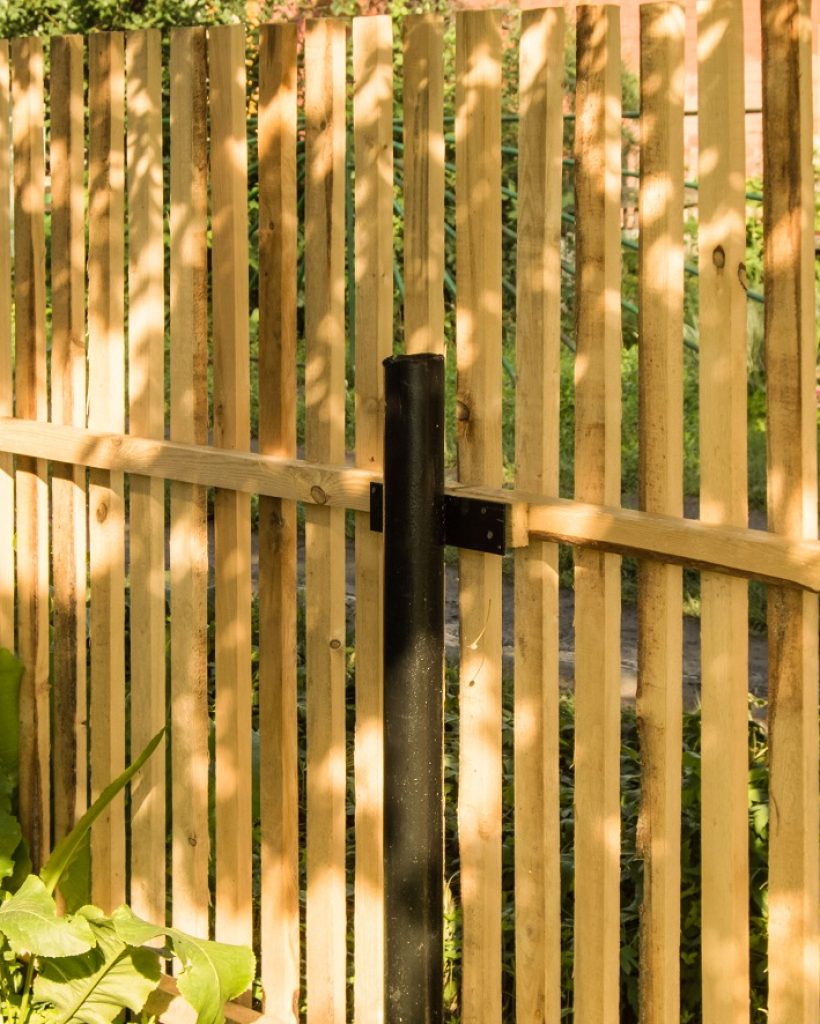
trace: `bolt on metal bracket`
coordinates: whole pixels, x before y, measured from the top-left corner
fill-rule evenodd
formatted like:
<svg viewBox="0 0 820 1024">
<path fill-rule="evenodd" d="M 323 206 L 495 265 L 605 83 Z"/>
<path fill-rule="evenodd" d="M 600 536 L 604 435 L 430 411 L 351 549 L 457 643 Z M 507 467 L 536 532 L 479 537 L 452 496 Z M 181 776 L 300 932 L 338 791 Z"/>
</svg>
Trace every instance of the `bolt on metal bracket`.
<svg viewBox="0 0 820 1024">
<path fill-rule="evenodd" d="M 503 503 L 445 494 L 440 496 L 441 508 L 441 544 L 490 554 L 504 555 L 506 551 L 507 521 L 507 506 Z M 383 483 L 370 483 L 370 530 L 383 533 L 384 513 Z"/>
</svg>

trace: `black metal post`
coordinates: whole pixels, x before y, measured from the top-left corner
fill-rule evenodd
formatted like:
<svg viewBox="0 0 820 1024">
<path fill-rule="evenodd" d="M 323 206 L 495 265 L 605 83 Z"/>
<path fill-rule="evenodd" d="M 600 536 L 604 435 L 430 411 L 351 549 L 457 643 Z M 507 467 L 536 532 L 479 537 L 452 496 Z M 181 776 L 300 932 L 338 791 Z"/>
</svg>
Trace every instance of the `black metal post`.
<svg viewBox="0 0 820 1024">
<path fill-rule="evenodd" d="M 436 355 L 398 356 L 385 360 L 386 403 L 384 493 L 385 578 L 384 610 L 385 898 L 385 1024 L 440 1024 L 443 1014 L 443 794 L 442 771 L 444 617 L 442 512 L 444 423 L 444 360 Z"/>
</svg>

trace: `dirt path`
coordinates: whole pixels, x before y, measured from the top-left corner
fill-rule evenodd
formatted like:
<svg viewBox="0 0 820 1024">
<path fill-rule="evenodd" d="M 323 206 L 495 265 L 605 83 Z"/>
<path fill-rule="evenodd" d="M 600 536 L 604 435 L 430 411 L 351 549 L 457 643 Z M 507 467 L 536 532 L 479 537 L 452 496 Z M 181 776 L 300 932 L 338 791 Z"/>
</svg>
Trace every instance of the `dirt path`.
<svg viewBox="0 0 820 1024">
<path fill-rule="evenodd" d="M 625 702 L 634 702 L 637 682 L 637 607 L 628 603 L 622 606 L 621 641 L 622 697 Z M 684 616 L 683 683 L 684 706 L 690 709 L 698 705 L 700 684 L 700 624 L 697 618 Z M 574 681 L 574 594 L 572 589 L 561 589 L 560 596 L 559 625 L 559 668 L 562 687 L 571 692 Z M 458 603 L 458 575 L 456 565 L 447 565 L 445 575 L 445 647 L 448 662 L 454 663 L 458 660 L 459 640 Z M 767 640 L 765 635 L 749 634 L 749 691 L 765 699 L 767 692 Z M 512 573 L 505 573 L 503 577 L 503 652 L 505 677 L 512 677 L 514 672 L 514 606 Z M 346 595 L 348 626 L 351 636 L 355 605 L 354 543 L 348 541 Z M 257 572 L 257 536 L 253 535 L 253 575 L 255 584 Z M 304 548 L 300 546 L 300 587 L 303 583 Z"/>
<path fill-rule="evenodd" d="M 621 645 L 622 695 L 623 701 L 634 702 L 637 682 L 637 608 L 633 603 L 622 606 Z M 684 616 L 683 686 L 684 705 L 688 708 L 697 706 L 699 699 L 700 675 L 700 622 L 696 617 Z M 559 664 L 562 687 L 571 690 L 574 683 L 574 593 L 569 588 L 560 591 L 559 630 Z M 459 639 L 458 628 L 457 569 L 448 565 L 446 576 L 446 610 L 445 641 L 448 660 L 457 660 Z M 765 697 L 767 688 L 767 641 L 765 636 L 749 635 L 749 688 L 756 696 Z M 513 580 L 505 574 L 503 598 L 503 642 L 505 674 L 513 675 L 514 622 L 513 613 Z"/>
</svg>

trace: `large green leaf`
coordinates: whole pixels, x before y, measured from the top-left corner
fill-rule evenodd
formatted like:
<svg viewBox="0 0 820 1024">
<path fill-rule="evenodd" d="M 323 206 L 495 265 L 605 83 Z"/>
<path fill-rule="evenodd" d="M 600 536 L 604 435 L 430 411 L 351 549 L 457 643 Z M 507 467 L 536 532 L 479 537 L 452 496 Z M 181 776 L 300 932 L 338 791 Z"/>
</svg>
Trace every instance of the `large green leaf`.
<svg viewBox="0 0 820 1024">
<path fill-rule="evenodd" d="M 146 922 L 140 918 L 126 905 L 122 905 L 113 912 L 111 919 L 120 940 L 128 945 L 140 946 L 166 934 L 166 928 Z"/>
<path fill-rule="evenodd" d="M 0 807 L 5 807 L 10 808 L 13 794 L 13 780 L 0 768 Z"/>
<path fill-rule="evenodd" d="M 18 891 L 0 906 L 0 930 L 6 937 L 15 953 L 29 952 L 40 957 L 66 957 L 86 952 L 94 945 L 95 939 L 88 923 L 83 917 L 58 917 L 55 901 L 39 877 L 32 875 L 27 878 Z"/>
<path fill-rule="evenodd" d="M 12 794 L 16 789 L 18 770 L 19 742 L 19 690 L 23 669 L 23 663 L 8 649 L 0 648 L 0 774 L 10 781 Z"/>
<path fill-rule="evenodd" d="M 244 992 L 252 982 L 255 972 L 255 957 L 248 948 L 198 939 L 173 928 L 163 928 L 143 922 L 125 905 L 115 911 L 112 917 L 118 936 L 126 943 L 146 943 L 165 933 L 184 969 L 177 979 L 180 992 L 197 1012 L 197 1024 L 221 1024 L 224 1020 L 223 1004 Z"/>
<path fill-rule="evenodd" d="M 59 892 L 62 897 L 67 911 L 73 913 L 90 902 L 91 896 L 91 864 L 90 833 L 86 832 L 74 855 L 63 872 L 58 885 Z"/>
<path fill-rule="evenodd" d="M 77 856 L 81 853 L 86 836 L 94 822 L 145 763 L 158 746 L 165 732 L 164 727 L 153 738 L 134 762 L 122 773 L 106 787 L 88 810 L 65 837 L 57 844 L 47 862 L 40 871 L 40 876 L 49 891 L 53 892 L 65 872 Z"/>
<path fill-rule="evenodd" d="M 24 836 L 14 853 L 13 859 L 14 863 L 14 869 L 12 875 L 6 879 L 3 888 L 10 893 L 16 893 L 31 874 L 33 869 L 29 848 Z"/>
<path fill-rule="evenodd" d="M 183 970 L 177 979 L 180 992 L 197 1012 L 197 1024 L 224 1024 L 224 1003 L 242 994 L 252 983 L 255 972 L 255 957 L 248 948 L 195 939 L 175 930 L 168 931 L 176 953 L 183 965 Z"/>
<path fill-rule="evenodd" d="M 39 973 L 34 986 L 34 1004 L 52 1004 L 57 1011 L 56 1024 L 79 1022 L 83 1024 L 111 1024 L 126 1008 L 138 1014 L 159 982 L 160 970 L 158 955 L 151 950 L 131 947 L 121 941 L 111 921 L 104 918 L 96 907 L 83 908 L 79 915 L 87 920 L 96 940 L 96 947 L 84 955 L 41 962 Z"/>
<path fill-rule="evenodd" d="M 27 844 L 24 840 L 19 822 L 14 812 L 17 778 L 15 765 L 14 773 L 5 773 L 5 768 L 0 768 L 0 890 L 15 893 L 31 872 L 32 867 Z M 3 722 L 3 712 L 0 711 L 0 727 Z M 0 692 L 4 685 L 0 683 Z M 5 691 L 8 695 L 8 686 Z"/>
<path fill-rule="evenodd" d="M 0 803 L 0 888 L 5 879 L 13 875 L 15 864 L 14 855 L 20 844 L 22 835 L 19 823 L 14 815 Z"/>
</svg>

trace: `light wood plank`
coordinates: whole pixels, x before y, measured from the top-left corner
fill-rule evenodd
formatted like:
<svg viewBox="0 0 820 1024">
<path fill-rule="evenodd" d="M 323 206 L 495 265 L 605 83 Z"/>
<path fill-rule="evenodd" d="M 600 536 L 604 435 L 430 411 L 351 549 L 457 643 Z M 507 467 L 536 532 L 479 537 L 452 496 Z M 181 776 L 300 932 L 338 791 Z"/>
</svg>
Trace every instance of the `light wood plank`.
<svg viewBox="0 0 820 1024">
<path fill-rule="evenodd" d="M 462 482 L 498 486 L 502 483 L 501 438 L 501 219 L 500 196 L 501 28 L 499 12 L 459 12 L 456 23 L 456 147 L 457 403 L 459 477 Z M 462 1019 L 469 1024 L 501 1021 L 501 565 L 497 558 L 463 550 L 459 555 L 460 667 L 460 734 L 458 818 L 463 919 Z"/>
<path fill-rule="evenodd" d="M 306 505 L 307 759 L 307 990 L 308 1024 L 342 1024 L 345 1018 L 346 935 L 345 834 L 345 559 L 344 512 Z M 305 211 L 305 327 L 306 334 L 305 457 L 339 463 L 344 462 L 345 336 L 344 299 L 345 210 L 344 205 L 345 144 L 345 22 L 333 18 L 308 22 L 305 43 L 306 190 Z"/>
<path fill-rule="evenodd" d="M 449 483 L 444 493 L 502 503 L 510 508 L 507 541 L 510 547 L 525 546 L 531 537 L 695 567 L 767 582 L 779 582 L 820 592 L 820 541 L 794 540 L 761 531 L 540 495 L 506 488 L 490 488 Z M 82 464 L 101 469 L 149 474 L 172 480 L 272 496 L 316 505 L 368 511 L 370 484 L 382 482 L 379 475 L 362 469 L 215 449 L 201 445 L 156 441 L 0 417 L 0 450 Z"/>
<path fill-rule="evenodd" d="M 149 1016 L 153 1016 L 167 1024 L 197 1024 L 197 1013 L 186 999 L 180 995 L 177 982 L 167 975 L 162 975 L 157 988 L 149 997 L 142 1012 Z M 282 1017 L 276 1014 L 261 1013 L 236 1002 L 225 1003 L 224 1012 L 226 1024 L 288 1024 L 289 1016 Z"/>
<path fill-rule="evenodd" d="M 120 33 L 102 33 L 89 36 L 89 237 L 88 270 L 88 424 L 91 429 L 124 430 L 124 354 L 124 39 Z M 123 770 L 125 762 L 124 603 L 124 484 L 122 472 L 91 471 L 89 482 L 89 519 L 91 666 L 91 799 L 95 799 L 109 782 Z M 110 910 L 125 899 L 125 838 L 124 797 L 118 797 L 98 819 L 91 833 L 93 903 Z"/>
<path fill-rule="evenodd" d="M 209 901 L 208 865 L 210 850 L 208 811 L 209 746 L 207 604 L 208 571 L 207 490 L 196 481 L 171 483 L 170 569 L 171 605 L 172 912 L 173 925 L 194 934 L 207 936 Z M 208 440 L 208 405 L 207 154 L 206 29 L 173 29 L 170 42 L 170 107 L 172 142 L 170 161 L 170 437 L 176 441 L 205 445 Z"/>
<path fill-rule="evenodd" d="M 639 381 L 640 497 L 642 509 L 683 516 L 683 225 L 684 9 L 676 3 L 656 3 L 641 7 L 641 170 L 639 208 L 641 244 L 639 274 Z M 637 712 L 641 741 L 642 766 L 641 803 L 637 842 L 645 866 L 640 942 L 640 1002 L 642 1018 L 649 1024 L 677 1024 L 680 1018 L 680 871 L 682 704 L 682 572 L 678 566 L 639 563 Z"/>
<path fill-rule="evenodd" d="M 537 536 L 598 550 L 654 559 L 673 564 L 705 569 L 766 582 L 785 580 L 814 591 L 820 590 L 820 546 L 815 542 L 791 542 L 772 544 L 763 531 L 716 525 L 662 515 L 561 500 L 539 499 L 529 507 L 527 518 L 530 537 Z M 500 492 L 500 500 L 516 498 L 515 492 Z"/>
<path fill-rule="evenodd" d="M 12 416 L 14 399 L 13 382 L 12 295 L 11 256 L 11 129 L 10 116 L 11 110 L 10 49 L 7 40 L 0 42 L 0 415 Z M 15 643 L 14 584 L 14 462 L 12 454 L 4 451 L 0 453 L 0 646 L 13 650 Z"/>
<path fill-rule="evenodd" d="M 768 529 L 793 539 L 818 537 L 815 366 L 816 355 L 813 226 L 815 195 L 812 162 L 811 83 L 811 35 L 808 2 L 775 3 L 762 4 L 764 31 L 763 87 L 764 103 L 764 273 L 768 422 Z M 769 850 L 769 1020 L 774 1024 L 816 1024 L 820 1010 L 819 856 L 818 843 L 818 605 L 816 596 L 778 588 L 769 588 L 770 845 Z"/>
<path fill-rule="evenodd" d="M 520 1022 L 559 1020 L 561 1001 L 560 849 L 558 743 L 558 545 L 536 541 L 515 553 L 515 693 L 514 717 L 516 932 L 516 1019 Z M 556 496 L 559 488 L 560 250 L 562 175 L 562 84 L 565 19 L 561 8 L 543 8 L 522 14 L 519 66 L 519 126 L 516 375 L 516 486 Z"/>
<path fill-rule="evenodd" d="M 403 85 L 404 141 L 403 164 L 404 211 L 404 326 L 405 350 L 408 354 L 424 352 L 444 353 L 444 148 L 443 125 L 443 19 L 436 14 L 409 15 L 403 22 Z"/>
<path fill-rule="evenodd" d="M 50 847 L 50 742 L 48 500 L 47 467 L 43 460 L 18 459 L 16 479 L 17 527 L 18 653 L 24 665 L 20 694 L 20 753 L 19 808 L 22 830 L 28 841 L 35 871 L 45 859 Z M 41 41 L 26 37 L 12 42 L 12 124 L 14 157 L 15 375 L 15 412 L 19 418 L 42 421 L 47 418 L 45 298 L 45 244 L 44 221 L 45 185 L 43 54 Z"/>
<path fill-rule="evenodd" d="M 393 353 L 393 120 L 392 22 L 388 16 L 368 16 L 353 20 L 354 127 L 356 194 L 355 278 L 356 282 L 356 465 L 379 472 L 383 464 L 384 406 L 384 381 L 383 360 Z M 355 738 L 356 856 L 354 943 L 354 1017 L 359 1024 L 380 1024 L 384 1019 L 383 694 L 383 545 L 380 535 L 370 532 L 367 512 L 356 516 L 356 734 Z"/>
<path fill-rule="evenodd" d="M 161 37 L 157 29 L 129 33 L 126 41 L 128 234 L 129 238 L 128 290 L 129 294 L 128 366 L 129 431 L 142 437 L 164 438 L 164 284 Z M 165 664 L 165 635 L 164 480 L 137 475 L 130 477 L 130 537 L 131 758 L 136 757 L 165 723 L 166 693 Z M 165 921 L 165 758 L 163 744 L 131 783 L 131 906 L 138 915 L 155 922 Z"/>
<path fill-rule="evenodd" d="M 620 59 L 619 10 L 612 6 L 578 6 L 575 160 L 576 251 L 575 490 L 578 500 L 620 504 Z M 620 832 L 619 770 L 620 736 L 620 558 L 582 549 L 575 553 L 575 874 L 574 995 L 576 1024 L 609 1024 L 618 1020 Z"/>
<path fill-rule="evenodd" d="M 297 1021 L 300 1001 L 299 864 L 296 633 L 297 557 L 297 524 L 295 503 L 263 496 L 259 506 L 259 696 L 261 853 L 262 863 L 261 914 L 262 977 L 266 1012 L 279 1014 L 282 1020 Z M 296 377 L 297 181 L 296 158 L 297 108 L 297 36 L 295 24 L 276 24 L 260 28 L 259 188 L 260 196 L 259 444 L 262 452 L 289 458 L 296 455 Z"/>
<path fill-rule="evenodd" d="M 741 272 L 745 257 L 745 171 L 742 7 L 727 0 L 702 0 L 698 5 L 699 157 L 700 455 L 701 471 L 700 517 L 704 522 L 747 525 L 746 376 L 746 298 Z M 748 651 L 747 590 L 745 582 L 704 573 L 701 580 L 702 818 L 702 867 L 703 1024 L 743 1024 L 749 1017 L 747 774 L 748 751 L 747 732 Z"/>
<path fill-rule="evenodd" d="M 252 879 L 251 736 L 251 569 L 250 502 L 246 495 L 220 489 L 215 494 L 216 742 L 216 936 L 221 941 L 252 944 Z M 246 451 L 250 448 L 249 385 L 247 169 L 244 26 L 226 25 L 208 30 L 211 144 L 214 394 L 214 443 L 221 448 Z"/>
<path fill-rule="evenodd" d="M 51 422 L 83 427 L 85 422 L 85 276 L 84 43 L 81 36 L 52 37 L 50 88 L 51 110 L 50 158 L 52 209 L 51 279 L 52 297 Z M 60 840 L 86 808 L 87 797 L 87 661 L 86 638 L 87 550 L 86 527 L 86 468 L 55 462 L 52 471 L 52 550 L 54 655 L 53 706 L 55 723 L 66 723 L 53 731 L 54 837 Z"/>
</svg>

